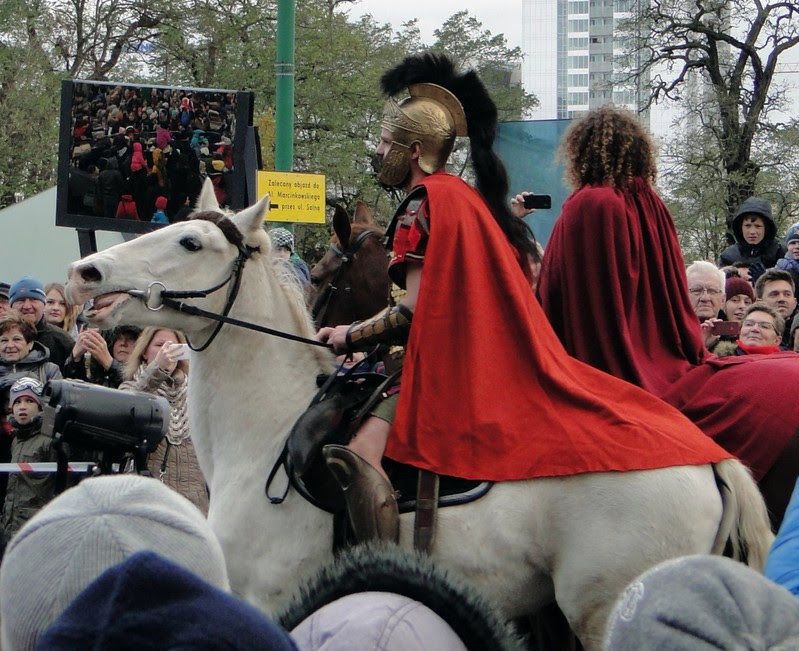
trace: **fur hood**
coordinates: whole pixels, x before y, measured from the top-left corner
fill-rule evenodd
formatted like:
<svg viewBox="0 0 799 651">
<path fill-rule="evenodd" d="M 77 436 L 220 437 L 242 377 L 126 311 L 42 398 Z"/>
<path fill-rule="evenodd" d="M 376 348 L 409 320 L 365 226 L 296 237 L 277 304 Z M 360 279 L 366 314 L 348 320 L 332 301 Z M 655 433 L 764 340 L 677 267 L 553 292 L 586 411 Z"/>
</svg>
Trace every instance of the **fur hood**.
<svg viewBox="0 0 799 651">
<path fill-rule="evenodd" d="M 278 617 L 278 622 L 292 633 L 300 649 L 307 648 L 302 639 L 312 632 L 319 636 L 324 630 L 328 635 L 363 639 L 375 634 L 382 642 L 391 637 L 384 649 L 403 648 L 398 620 L 412 629 L 416 638 L 422 637 L 426 648 L 453 648 L 446 644 L 436 644 L 447 637 L 460 640 L 464 648 L 503 651 L 523 648 L 521 639 L 509 624 L 505 623 L 496 610 L 461 581 L 434 566 L 430 559 L 419 554 L 406 552 L 394 546 L 369 544 L 356 547 L 341 554 L 331 566 L 324 569 L 301 590 L 287 610 Z M 369 593 L 360 601 L 355 596 L 360 594 Z"/>
</svg>

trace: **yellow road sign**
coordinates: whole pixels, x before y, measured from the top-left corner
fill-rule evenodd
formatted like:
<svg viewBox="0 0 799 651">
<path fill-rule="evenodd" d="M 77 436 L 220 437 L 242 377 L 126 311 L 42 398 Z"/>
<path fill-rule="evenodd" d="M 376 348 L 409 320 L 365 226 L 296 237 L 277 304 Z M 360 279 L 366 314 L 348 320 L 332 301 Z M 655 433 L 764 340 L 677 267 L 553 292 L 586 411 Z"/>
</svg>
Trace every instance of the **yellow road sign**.
<svg viewBox="0 0 799 651">
<path fill-rule="evenodd" d="M 259 199 L 268 193 L 270 197 L 270 209 L 266 221 L 286 222 L 325 223 L 325 175 L 315 174 L 266 171 L 257 171 L 257 195 Z"/>
</svg>

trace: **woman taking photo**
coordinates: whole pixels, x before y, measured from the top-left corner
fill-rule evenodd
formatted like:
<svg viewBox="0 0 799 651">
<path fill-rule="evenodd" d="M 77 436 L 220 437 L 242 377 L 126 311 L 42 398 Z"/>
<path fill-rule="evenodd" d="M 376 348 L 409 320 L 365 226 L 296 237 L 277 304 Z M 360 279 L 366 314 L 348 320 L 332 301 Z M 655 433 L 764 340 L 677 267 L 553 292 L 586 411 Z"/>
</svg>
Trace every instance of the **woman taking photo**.
<svg viewBox="0 0 799 651">
<path fill-rule="evenodd" d="M 170 406 L 170 421 L 166 436 L 155 451 L 148 457 L 148 466 L 151 474 L 194 503 L 206 515 L 209 501 L 205 481 L 199 467 L 190 435 L 187 409 L 188 363 L 185 358 L 186 340 L 183 334 L 177 331 L 148 327 L 140 335 L 125 367 L 125 380 L 118 388 L 122 390 L 146 392 L 166 398 Z"/>
</svg>

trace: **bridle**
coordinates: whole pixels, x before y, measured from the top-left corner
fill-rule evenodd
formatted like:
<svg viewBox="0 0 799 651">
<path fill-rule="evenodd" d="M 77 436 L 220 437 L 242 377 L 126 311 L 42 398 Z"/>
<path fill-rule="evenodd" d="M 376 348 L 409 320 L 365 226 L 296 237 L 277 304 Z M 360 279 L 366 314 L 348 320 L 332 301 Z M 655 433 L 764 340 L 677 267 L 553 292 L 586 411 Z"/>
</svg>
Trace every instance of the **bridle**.
<svg viewBox="0 0 799 651">
<path fill-rule="evenodd" d="M 207 349 L 219 333 L 224 323 L 303 343 L 332 349 L 332 345 L 297 335 L 236 319 L 228 316 L 238 295 L 244 266 L 254 253 L 260 252 L 260 247 L 251 247 L 243 243 L 243 236 L 233 222 L 219 213 L 216 219 L 200 217 L 217 225 L 228 241 L 237 248 L 238 254 L 227 277 L 218 284 L 206 289 L 178 291 L 170 290 L 160 281 L 155 281 L 149 284 L 146 290 L 130 289 L 126 293 L 143 301 L 148 310 L 159 311 L 165 307 L 190 315 L 215 320 L 217 323 L 213 331 L 203 345 L 196 347 L 189 340 L 188 345 L 193 351 L 200 352 Z M 192 305 L 187 304 L 181 299 L 204 298 L 230 284 L 225 305 L 221 314 L 207 311 Z M 154 293 L 153 288 L 161 287 L 161 291 Z"/>
<path fill-rule="evenodd" d="M 312 319 L 317 325 L 321 325 L 326 317 L 332 301 L 339 290 L 346 292 L 352 291 L 348 283 L 342 287 L 341 282 L 342 278 L 354 259 L 356 254 L 369 237 L 381 237 L 381 233 L 368 229 L 361 232 L 349 245 L 344 252 L 332 242 L 329 246 L 329 250 L 341 261 L 332 278 L 323 292 L 314 303 L 312 310 Z"/>
</svg>

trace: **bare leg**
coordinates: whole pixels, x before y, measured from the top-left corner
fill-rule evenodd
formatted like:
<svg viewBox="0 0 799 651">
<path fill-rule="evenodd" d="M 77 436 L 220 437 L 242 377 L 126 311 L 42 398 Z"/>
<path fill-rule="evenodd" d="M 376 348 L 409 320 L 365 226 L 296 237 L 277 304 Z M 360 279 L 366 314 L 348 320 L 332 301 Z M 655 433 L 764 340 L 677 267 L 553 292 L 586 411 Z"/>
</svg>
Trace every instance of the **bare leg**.
<svg viewBox="0 0 799 651">
<path fill-rule="evenodd" d="M 365 460 L 373 467 L 388 481 L 388 477 L 382 466 L 382 459 L 391 425 L 389 422 L 374 416 L 370 416 L 364 421 L 347 447 Z"/>
</svg>

